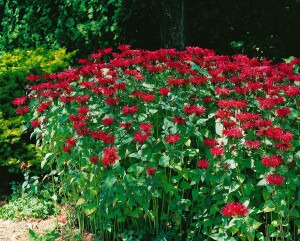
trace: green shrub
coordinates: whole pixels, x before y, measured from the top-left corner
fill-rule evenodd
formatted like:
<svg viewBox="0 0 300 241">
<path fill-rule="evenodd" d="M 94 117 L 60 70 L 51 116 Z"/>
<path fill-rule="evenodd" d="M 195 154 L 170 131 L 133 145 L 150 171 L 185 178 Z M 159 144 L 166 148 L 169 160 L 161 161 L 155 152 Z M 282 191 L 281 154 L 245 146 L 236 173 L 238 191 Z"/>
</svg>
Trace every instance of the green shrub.
<svg viewBox="0 0 300 241">
<path fill-rule="evenodd" d="M 20 163 L 28 161 L 29 165 L 39 163 L 40 160 L 38 152 L 33 141 L 30 141 L 29 135 L 25 133 L 22 133 L 21 128 L 23 124 L 23 117 L 17 116 L 16 112 L 12 104 L 12 100 L 18 96 L 22 96 L 26 94 L 24 87 L 27 85 L 27 76 L 31 73 L 40 75 L 60 71 L 67 68 L 71 62 L 75 54 L 75 51 L 67 54 L 66 49 L 62 48 L 55 50 L 50 50 L 40 47 L 34 50 L 32 49 L 17 49 L 11 52 L 0 54 L 0 124 L 0 166 L 10 166 L 10 171 L 15 172 L 19 171 Z"/>
</svg>

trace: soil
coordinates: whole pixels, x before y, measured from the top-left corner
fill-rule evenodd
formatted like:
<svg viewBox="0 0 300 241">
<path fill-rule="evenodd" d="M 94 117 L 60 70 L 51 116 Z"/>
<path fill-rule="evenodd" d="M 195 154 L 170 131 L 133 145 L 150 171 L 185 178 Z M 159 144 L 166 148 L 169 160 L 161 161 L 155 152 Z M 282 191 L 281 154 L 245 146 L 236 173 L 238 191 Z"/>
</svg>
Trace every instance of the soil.
<svg viewBox="0 0 300 241">
<path fill-rule="evenodd" d="M 61 233 L 62 237 L 55 239 L 55 241 L 68 241 L 63 236 L 64 225 L 63 220 L 65 220 L 64 216 L 61 212 L 58 215 L 49 217 L 45 219 L 31 219 L 24 221 L 18 221 L 4 220 L 0 219 L 0 241 L 28 241 L 29 229 L 31 229 L 36 232 L 40 234 L 46 234 L 48 229 L 53 229 L 58 221 L 58 226 L 60 226 Z M 93 241 L 93 236 L 89 233 L 85 231 L 82 241 Z"/>
<path fill-rule="evenodd" d="M 53 228 L 56 220 L 56 217 L 53 216 L 43 220 L 41 219 L 35 219 L 23 221 L 19 221 L 1 220 L 0 218 L 0 241 L 28 241 L 28 238 L 29 228 L 40 233 L 45 233 L 47 229 Z"/>
</svg>

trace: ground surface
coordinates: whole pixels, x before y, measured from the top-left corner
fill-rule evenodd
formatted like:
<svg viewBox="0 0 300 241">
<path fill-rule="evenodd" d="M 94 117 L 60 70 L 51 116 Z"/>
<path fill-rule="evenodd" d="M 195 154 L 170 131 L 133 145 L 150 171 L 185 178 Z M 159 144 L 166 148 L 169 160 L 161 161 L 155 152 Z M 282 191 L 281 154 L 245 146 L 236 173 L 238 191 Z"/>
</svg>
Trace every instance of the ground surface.
<svg viewBox="0 0 300 241">
<path fill-rule="evenodd" d="M 19 221 L 1 220 L 0 218 L 0 241 L 28 241 L 28 233 L 29 228 L 40 233 L 45 233 L 47 229 L 53 228 L 56 221 L 56 217 L 53 216 L 43 220 L 41 219 L 35 219 L 24 221 Z"/>
</svg>

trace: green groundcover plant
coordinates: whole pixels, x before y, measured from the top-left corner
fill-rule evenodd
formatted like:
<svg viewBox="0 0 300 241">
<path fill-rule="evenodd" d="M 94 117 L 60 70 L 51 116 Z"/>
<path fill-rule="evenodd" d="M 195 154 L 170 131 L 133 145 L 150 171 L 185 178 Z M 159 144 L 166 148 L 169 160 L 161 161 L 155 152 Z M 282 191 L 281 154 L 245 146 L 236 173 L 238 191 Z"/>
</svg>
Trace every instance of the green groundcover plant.
<svg viewBox="0 0 300 241">
<path fill-rule="evenodd" d="M 46 76 L 32 75 L 28 77 L 31 85 L 29 94 L 13 101 L 18 113 L 25 116 L 34 129 L 34 133 L 45 152 L 41 166 L 50 166 L 61 181 L 59 194 L 68 204 L 71 212 L 68 221 L 78 226 L 80 230 L 89 229 L 97 240 L 298 240 L 300 225 L 299 211 L 300 199 L 299 183 L 300 153 L 299 130 L 300 79 L 299 70 L 300 59 L 293 58 L 286 62 L 275 64 L 265 59 L 249 58 L 243 55 L 225 56 L 216 55 L 214 51 L 191 46 L 182 51 L 163 49 L 155 51 L 133 50 L 128 45 L 120 45 L 118 53 L 109 48 L 91 54 L 90 58 L 79 60 L 81 67 Z"/>
</svg>

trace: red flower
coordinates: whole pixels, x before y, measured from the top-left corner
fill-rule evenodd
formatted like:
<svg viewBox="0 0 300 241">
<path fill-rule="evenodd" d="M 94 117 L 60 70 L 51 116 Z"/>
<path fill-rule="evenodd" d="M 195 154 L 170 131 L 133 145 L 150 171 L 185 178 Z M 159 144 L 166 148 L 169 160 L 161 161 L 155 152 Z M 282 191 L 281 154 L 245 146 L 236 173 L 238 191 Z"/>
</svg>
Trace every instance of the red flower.
<svg viewBox="0 0 300 241">
<path fill-rule="evenodd" d="M 105 103 L 110 106 L 116 105 L 119 101 L 119 98 L 115 97 L 112 98 L 108 97 L 105 99 Z"/>
<path fill-rule="evenodd" d="M 148 176 L 153 176 L 155 174 L 156 170 L 154 167 L 148 168 L 150 167 L 146 167 L 146 171 Z"/>
<path fill-rule="evenodd" d="M 149 94 L 143 94 L 140 96 L 142 100 L 146 102 L 150 102 L 154 101 L 155 97 L 153 94 L 147 93 Z"/>
<path fill-rule="evenodd" d="M 89 96 L 76 96 L 75 99 L 76 102 L 79 103 L 87 102 L 90 98 Z"/>
<path fill-rule="evenodd" d="M 212 97 L 206 96 L 208 97 L 204 97 L 203 100 L 205 104 L 209 104 L 212 100 Z"/>
<path fill-rule="evenodd" d="M 140 126 L 141 129 L 146 132 L 150 132 L 152 128 L 152 124 L 150 123 L 141 123 Z"/>
<path fill-rule="evenodd" d="M 221 212 L 223 216 L 231 217 L 234 216 L 245 216 L 248 212 L 248 208 L 246 206 L 239 202 L 232 202 L 227 204 L 222 208 Z"/>
<path fill-rule="evenodd" d="M 180 138 L 178 134 L 173 134 L 175 135 L 169 135 L 165 137 L 165 141 L 169 143 L 174 144 L 178 141 L 179 141 Z"/>
<path fill-rule="evenodd" d="M 162 95 L 163 95 L 167 96 L 170 91 L 170 88 L 160 88 L 159 94 Z"/>
<path fill-rule="evenodd" d="M 207 169 L 208 168 L 210 164 L 207 160 L 203 159 L 201 159 L 200 161 L 199 159 L 198 166 L 203 169 Z"/>
<path fill-rule="evenodd" d="M 190 78 L 190 82 L 194 84 L 202 84 L 208 81 L 207 77 L 203 76 L 194 76 Z"/>
<path fill-rule="evenodd" d="M 200 107 L 196 105 L 192 105 L 188 104 L 189 105 L 185 105 L 183 109 L 183 112 L 187 114 L 187 115 L 191 115 L 195 113 L 197 115 L 203 115 L 201 114 L 205 113 L 206 109 L 204 107 Z"/>
<path fill-rule="evenodd" d="M 105 125 L 111 125 L 113 123 L 114 119 L 113 117 L 107 117 L 102 119 L 102 124 Z"/>
<path fill-rule="evenodd" d="M 31 123 L 32 128 L 33 127 L 37 127 L 40 126 L 41 122 L 37 120 L 33 120 Z"/>
<path fill-rule="evenodd" d="M 210 150 L 211 154 L 216 157 L 221 156 L 224 154 L 225 149 L 221 147 L 215 146 L 216 147 L 212 147 Z"/>
<path fill-rule="evenodd" d="M 131 128 L 132 124 L 133 123 L 128 123 L 122 122 L 121 124 L 120 122 L 120 127 L 122 127 L 126 129 L 127 130 Z"/>
<path fill-rule="evenodd" d="M 30 110 L 29 106 L 24 106 L 26 107 L 20 108 L 16 110 L 17 114 L 22 115 L 28 113 Z"/>
<path fill-rule="evenodd" d="M 173 118 L 173 122 L 177 124 L 185 124 L 186 123 L 186 119 L 185 119 L 180 116 L 176 116 Z"/>
<path fill-rule="evenodd" d="M 67 147 L 72 147 L 76 144 L 76 140 L 73 136 L 72 138 L 67 138 L 65 144 Z"/>
<path fill-rule="evenodd" d="M 247 102 L 243 100 L 219 100 L 217 104 L 219 108 L 224 109 L 234 108 L 239 109 L 248 107 L 247 106 Z"/>
<path fill-rule="evenodd" d="M 204 145 L 207 146 L 213 147 L 214 146 L 218 145 L 218 143 L 216 139 L 207 138 L 205 139 L 204 140 Z"/>
<path fill-rule="evenodd" d="M 285 107 L 284 108 L 280 108 L 276 110 L 277 115 L 281 118 L 283 118 L 289 115 L 291 111 L 290 110 L 289 108 Z"/>
<path fill-rule="evenodd" d="M 219 87 L 215 88 L 216 93 L 219 95 L 229 95 L 230 93 L 230 89 L 228 88 L 219 88 L 221 87 L 217 88 Z"/>
<path fill-rule="evenodd" d="M 168 83 L 171 85 L 176 86 L 180 86 L 187 83 L 187 80 L 182 78 L 168 78 Z"/>
<path fill-rule="evenodd" d="M 27 98 L 26 96 L 22 96 L 24 97 L 16 98 L 14 99 L 12 103 L 14 104 L 12 105 L 18 106 L 24 104 L 26 102 Z"/>
<path fill-rule="evenodd" d="M 128 106 L 124 106 L 123 108 L 122 106 L 121 112 L 126 115 L 128 114 L 132 115 L 138 111 L 138 110 L 137 106 L 130 106 L 132 107 Z"/>
<path fill-rule="evenodd" d="M 80 106 L 78 109 L 78 113 L 82 115 L 83 115 L 87 114 L 89 110 L 88 106 Z"/>
<path fill-rule="evenodd" d="M 266 181 L 270 184 L 276 185 L 280 185 L 284 182 L 284 178 L 280 175 L 276 174 L 271 174 L 266 177 Z"/>
<path fill-rule="evenodd" d="M 250 149 L 258 149 L 260 146 L 260 141 L 256 140 L 246 140 L 245 143 L 246 147 Z"/>
<path fill-rule="evenodd" d="M 149 132 L 144 133 L 141 131 L 137 131 L 134 136 L 134 140 L 139 143 L 141 143 L 145 142 L 148 138 L 150 134 Z"/>
<path fill-rule="evenodd" d="M 97 163 L 99 160 L 99 156 L 91 156 L 90 158 L 90 162 L 94 164 L 98 164 Z"/>
<path fill-rule="evenodd" d="M 110 148 L 105 148 L 104 150 L 104 154 L 103 158 L 102 163 L 104 166 L 108 166 L 113 164 L 117 161 L 119 157 L 116 151 L 116 147 L 112 147 Z"/>
<path fill-rule="evenodd" d="M 273 167 L 277 167 L 281 165 L 283 161 L 282 159 L 276 156 L 272 156 L 268 157 L 267 156 L 262 158 L 262 163 L 263 165 Z"/>
<path fill-rule="evenodd" d="M 241 129 L 237 128 L 230 128 L 232 129 L 227 129 L 223 130 L 222 134 L 231 138 L 236 138 L 243 137 L 243 134 Z"/>
</svg>

